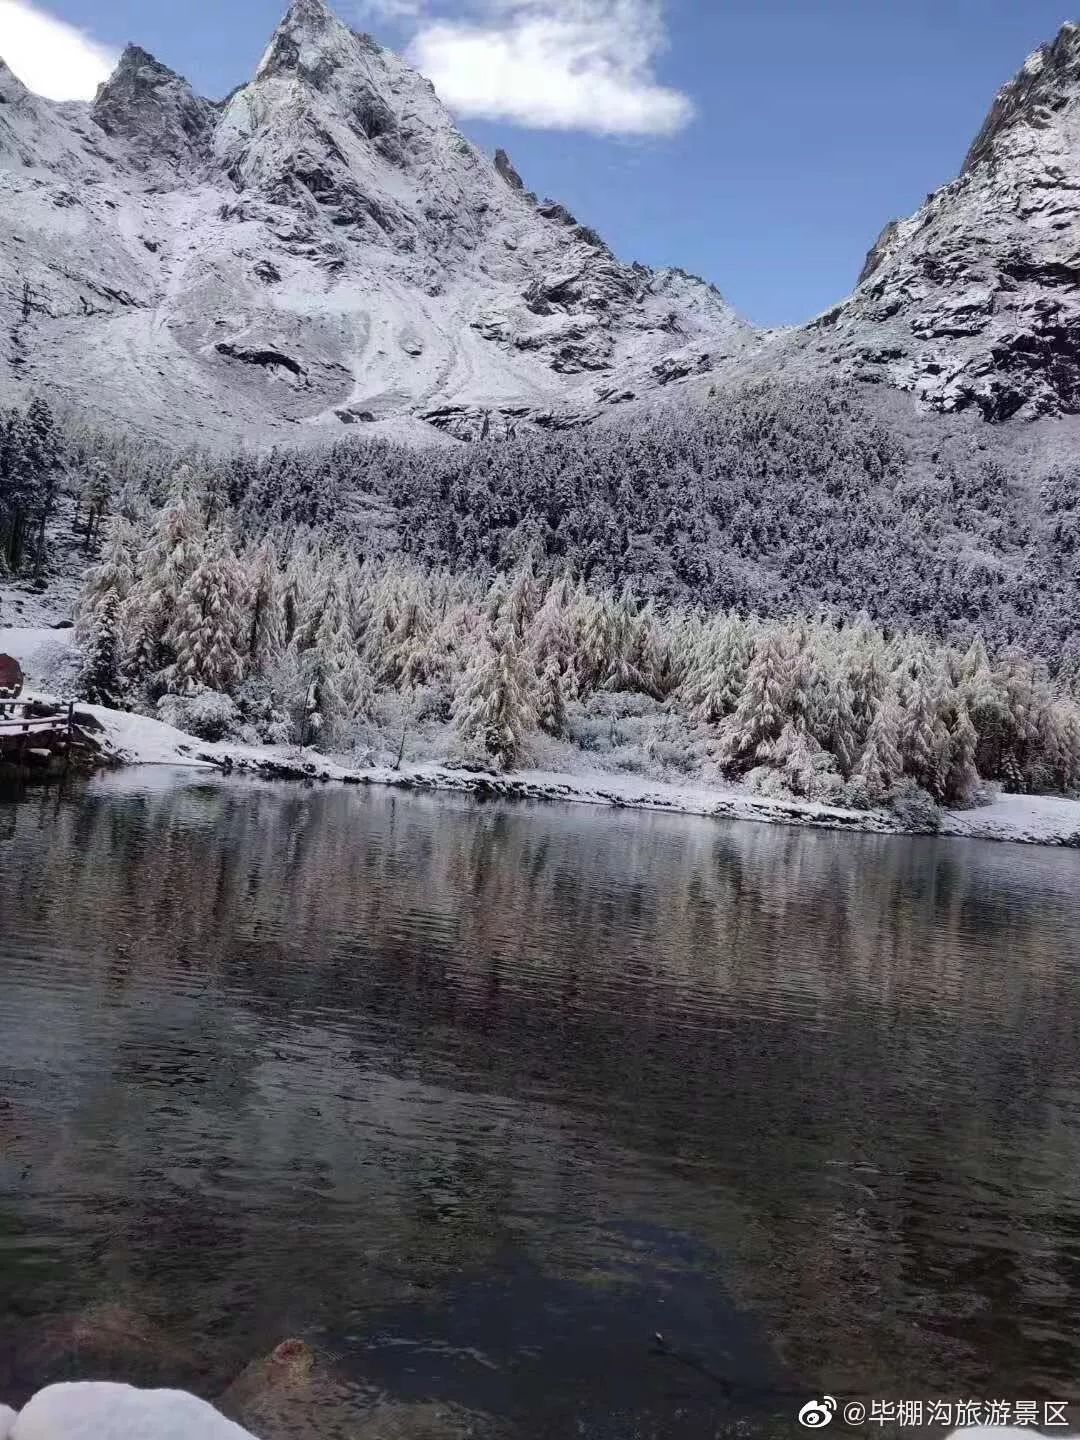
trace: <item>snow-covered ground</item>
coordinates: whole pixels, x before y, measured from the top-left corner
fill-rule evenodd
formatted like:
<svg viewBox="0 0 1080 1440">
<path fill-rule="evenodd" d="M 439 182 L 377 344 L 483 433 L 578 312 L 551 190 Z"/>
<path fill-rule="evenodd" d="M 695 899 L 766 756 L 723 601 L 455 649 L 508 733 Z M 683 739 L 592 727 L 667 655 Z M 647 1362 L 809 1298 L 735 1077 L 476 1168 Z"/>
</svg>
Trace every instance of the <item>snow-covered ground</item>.
<svg viewBox="0 0 1080 1440">
<path fill-rule="evenodd" d="M 865 832 L 903 833 L 895 816 L 885 811 L 867 812 L 794 799 L 787 801 L 755 795 L 736 787 L 671 784 L 593 770 L 575 773 L 524 769 L 508 773 L 466 771 L 439 764 L 407 764 L 396 770 L 383 766 L 353 766 L 295 746 L 246 746 L 229 743 L 205 743 L 153 719 L 82 705 L 102 726 L 102 743 L 108 752 L 127 764 L 186 765 L 233 770 L 275 778 L 291 778 L 352 784 L 375 784 L 417 790 L 456 792 L 512 799 L 549 800 Z M 942 811 L 940 835 L 1080 848 L 1080 802 L 1050 797 L 1001 796 L 991 804 L 971 811 Z"/>
<path fill-rule="evenodd" d="M 76 713 L 89 716 L 101 728 L 97 738 L 107 756 L 124 765 L 193 766 L 276 777 L 549 800 L 878 833 L 903 833 L 897 818 L 888 811 L 864 811 L 794 799 L 784 800 L 757 795 L 735 786 L 669 783 L 595 769 L 583 754 L 574 771 L 523 769 L 508 773 L 467 771 L 436 763 L 406 764 L 396 770 L 383 765 L 357 765 L 347 758 L 335 759 L 300 747 L 209 743 L 150 717 L 79 702 Z M 941 835 L 1080 848 L 1080 801 L 1054 797 L 1002 795 L 990 804 L 966 811 L 941 811 Z M 76 674 L 77 653 L 71 632 L 40 628 L 0 629 L 0 653 L 13 654 L 25 668 L 29 693 L 74 694 L 74 689 L 61 681 Z"/>
</svg>

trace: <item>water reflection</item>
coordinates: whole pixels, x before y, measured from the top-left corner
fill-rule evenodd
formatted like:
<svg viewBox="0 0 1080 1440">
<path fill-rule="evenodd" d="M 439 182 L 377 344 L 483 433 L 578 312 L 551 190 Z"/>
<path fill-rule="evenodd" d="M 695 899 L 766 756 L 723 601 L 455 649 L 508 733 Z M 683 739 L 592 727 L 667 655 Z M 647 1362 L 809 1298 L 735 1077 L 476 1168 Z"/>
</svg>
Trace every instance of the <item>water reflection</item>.
<svg viewBox="0 0 1080 1440">
<path fill-rule="evenodd" d="M 1080 1367 L 1073 1317 L 1080 1312 L 1080 1090 L 1075 1057 L 1080 995 L 1080 913 L 1074 855 L 1009 846 L 845 835 L 566 807 L 516 806 L 122 772 L 61 797 L 38 791 L 0 810 L 0 1009 L 6 1030 L 0 1061 L 0 1274 L 8 1317 L 0 1320 L 0 1380 L 26 1388 L 48 1374 L 56 1317 L 126 1296 L 170 1341 L 134 1359 L 212 1393 L 255 1354 L 295 1331 L 321 1343 L 351 1382 L 412 1402 L 439 1397 L 498 1418 L 519 1435 L 708 1435 L 737 1415 L 790 1414 L 785 1388 L 891 1394 L 1070 1394 Z M 676 1365 L 647 1353 L 655 1329 L 694 1363 Z M 728 1397 L 709 1376 L 735 1377 L 743 1390 Z"/>
</svg>

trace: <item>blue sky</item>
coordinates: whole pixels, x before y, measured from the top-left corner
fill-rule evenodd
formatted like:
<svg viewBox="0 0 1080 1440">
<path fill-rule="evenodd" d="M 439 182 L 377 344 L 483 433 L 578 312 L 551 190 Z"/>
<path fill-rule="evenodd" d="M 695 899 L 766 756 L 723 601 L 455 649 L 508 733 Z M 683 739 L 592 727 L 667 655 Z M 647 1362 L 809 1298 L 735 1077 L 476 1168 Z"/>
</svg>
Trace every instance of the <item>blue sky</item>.
<svg viewBox="0 0 1080 1440">
<path fill-rule="evenodd" d="M 622 258 L 679 265 L 707 277 L 754 323 L 802 322 L 851 291 L 866 251 L 887 219 L 917 209 L 927 192 L 954 176 L 997 88 L 1073 14 L 1058 0 L 338 0 L 338 14 L 419 59 L 454 105 L 463 130 L 487 149 L 505 145 L 530 188 L 559 199 L 600 231 Z M 213 97 L 248 78 L 284 6 L 283 0 L 185 0 L 181 6 L 133 0 L 50 0 L 44 8 L 112 51 L 133 38 Z M 15 43 L 14 23 L 28 15 L 29 0 L 0 0 L 0 56 Z M 490 77 L 512 61 L 502 92 Z M 584 68 L 587 87 L 572 80 Z"/>
</svg>

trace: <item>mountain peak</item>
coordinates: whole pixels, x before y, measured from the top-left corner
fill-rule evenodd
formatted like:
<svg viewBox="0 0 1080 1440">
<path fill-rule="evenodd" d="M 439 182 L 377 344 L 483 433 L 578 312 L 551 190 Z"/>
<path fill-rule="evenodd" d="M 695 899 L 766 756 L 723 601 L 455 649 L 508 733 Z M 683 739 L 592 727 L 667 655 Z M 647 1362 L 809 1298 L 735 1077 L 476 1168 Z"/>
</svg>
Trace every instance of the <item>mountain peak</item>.
<svg viewBox="0 0 1080 1440">
<path fill-rule="evenodd" d="M 24 100 L 29 94 L 27 88 L 11 69 L 1 56 L 0 58 L 0 103 L 7 103 Z"/>
<path fill-rule="evenodd" d="M 257 80 L 293 73 L 321 88 L 329 76 L 354 55 L 358 42 L 357 37 L 337 17 L 323 0 L 294 0 L 273 35 L 256 73 Z"/>
<path fill-rule="evenodd" d="M 188 82 L 138 45 L 127 44 L 111 77 L 99 87 L 90 111 L 95 122 L 106 134 L 127 140 L 135 168 L 146 171 L 160 169 L 189 170 L 206 158 L 212 138 L 215 110 L 211 103 L 194 95 Z"/>
<path fill-rule="evenodd" d="M 962 173 L 966 173 L 993 156 L 1003 142 L 1023 128 L 1030 132 L 1050 129 L 1060 123 L 1063 112 L 1074 110 L 1080 98 L 1080 25 L 1066 22 L 1053 42 L 1043 46 L 1029 57 L 1015 77 L 998 92 L 990 111 L 965 160 Z"/>
<path fill-rule="evenodd" d="M 283 22 L 296 26 L 306 26 L 316 30 L 321 30 L 327 26 L 339 23 L 335 14 L 324 0 L 292 0 Z"/>
<path fill-rule="evenodd" d="M 125 73 L 138 74 L 142 72 L 149 72 L 165 77 L 176 79 L 180 78 L 152 54 L 135 43 L 129 42 L 124 48 L 110 81 L 104 83 L 108 85 L 118 74 Z"/>
</svg>

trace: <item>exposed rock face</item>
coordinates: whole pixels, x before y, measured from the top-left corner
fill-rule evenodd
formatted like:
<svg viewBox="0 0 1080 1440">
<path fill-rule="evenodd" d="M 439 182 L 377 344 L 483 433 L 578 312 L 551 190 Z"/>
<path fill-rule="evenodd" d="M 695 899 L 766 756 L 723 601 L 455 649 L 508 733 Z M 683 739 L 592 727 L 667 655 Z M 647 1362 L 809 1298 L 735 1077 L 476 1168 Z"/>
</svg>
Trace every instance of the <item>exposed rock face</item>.
<svg viewBox="0 0 1080 1440">
<path fill-rule="evenodd" d="M 913 218 L 889 223 L 871 250 L 854 296 L 781 345 L 789 363 L 804 365 L 813 354 L 864 380 L 893 383 L 941 411 L 975 408 L 991 421 L 1080 410 L 1080 26 L 1066 25 L 1054 42 L 1031 56 L 1015 79 L 1000 91 L 957 179 L 932 195 Z"/>
<path fill-rule="evenodd" d="M 507 152 L 502 149 L 497 149 L 494 159 L 495 169 L 511 187 L 520 191 L 524 191 L 525 187 L 521 177 L 513 165 Z"/>
<path fill-rule="evenodd" d="M 553 201 L 537 205 L 504 155 L 493 163 L 458 132 L 427 81 L 367 36 L 351 31 L 319 0 L 296 0 L 272 38 L 253 80 L 218 106 L 195 96 L 185 82 L 140 49 L 130 46 L 91 106 L 55 105 L 31 95 L 5 70 L 0 77 L 0 291 L 0 390 L 44 388 L 166 437 L 225 443 L 241 438 L 326 438 L 358 416 L 432 435 L 428 412 L 514 414 L 522 423 L 563 410 L 600 412 L 602 395 L 655 387 L 654 367 L 670 359 L 678 368 L 690 350 L 739 351 L 756 344 L 754 334 L 705 283 L 619 263 L 596 234 Z"/>
<path fill-rule="evenodd" d="M 373 40 L 344 26 L 321 0 L 294 0 L 250 83 L 215 105 L 142 50 L 130 45 L 92 105 L 55 105 L 31 95 L 0 62 L 0 398 L 41 389 L 168 439 L 213 442 L 325 439 L 358 420 L 401 436 L 499 434 L 523 425 L 574 425 L 661 392 L 671 397 L 763 371 L 848 376 L 909 391 L 929 408 L 976 411 L 990 421 L 1080 411 L 1080 27 L 1069 25 L 1000 92 L 958 178 L 931 196 L 915 217 L 889 222 L 870 251 L 854 295 L 800 330 L 754 333 L 709 285 L 689 275 L 623 263 L 562 205 L 530 194 L 504 151 L 491 161 L 457 131 L 429 83 Z"/>
<path fill-rule="evenodd" d="M 125 142 L 131 163 L 143 171 L 167 167 L 178 172 L 193 172 L 208 158 L 217 112 L 212 104 L 195 96 L 188 83 L 135 44 L 127 46 L 113 75 L 99 89 L 91 108 L 91 118 L 108 135 Z"/>
</svg>

